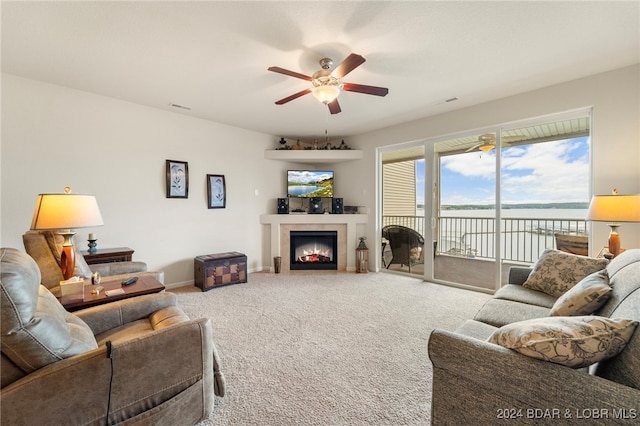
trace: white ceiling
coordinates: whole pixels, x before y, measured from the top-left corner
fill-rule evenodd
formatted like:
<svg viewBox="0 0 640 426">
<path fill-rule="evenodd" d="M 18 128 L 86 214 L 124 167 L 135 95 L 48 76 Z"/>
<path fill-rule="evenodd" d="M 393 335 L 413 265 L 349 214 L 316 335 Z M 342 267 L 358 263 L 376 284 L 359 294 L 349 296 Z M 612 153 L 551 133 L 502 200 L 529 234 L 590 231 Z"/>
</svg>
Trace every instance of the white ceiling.
<svg viewBox="0 0 640 426">
<path fill-rule="evenodd" d="M 12 2 L 2 1 L 2 71 L 269 134 L 291 138 L 322 137 L 345 137 L 614 69 L 640 62 L 640 1 L 464 2 L 460 1 L 384 2 L 245 2 L 241 1 L 161 2 Z M 309 87 L 306 81 L 267 71 L 272 65 L 309 75 L 318 70 L 320 58 L 329 57 L 337 64 L 354 51 L 368 61 L 349 74 L 343 81 L 390 88 L 386 98 L 344 91 L 339 98 L 342 112 L 334 116 L 310 94 L 279 107 L 273 102 Z M 190 107 L 190 111 L 170 107 L 170 102 Z M 457 96 L 457 102 L 444 101 Z"/>
</svg>

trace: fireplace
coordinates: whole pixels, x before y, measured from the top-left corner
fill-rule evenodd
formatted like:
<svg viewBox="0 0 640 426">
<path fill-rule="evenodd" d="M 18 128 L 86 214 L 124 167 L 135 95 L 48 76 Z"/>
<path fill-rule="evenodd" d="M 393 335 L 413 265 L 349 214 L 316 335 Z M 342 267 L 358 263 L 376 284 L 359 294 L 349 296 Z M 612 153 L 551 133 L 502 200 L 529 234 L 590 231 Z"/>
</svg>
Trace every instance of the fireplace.
<svg viewBox="0 0 640 426">
<path fill-rule="evenodd" d="M 338 240 L 337 231 L 292 231 L 290 233 L 290 270 L 337 270 L 338 248 Z"/>
</svg>

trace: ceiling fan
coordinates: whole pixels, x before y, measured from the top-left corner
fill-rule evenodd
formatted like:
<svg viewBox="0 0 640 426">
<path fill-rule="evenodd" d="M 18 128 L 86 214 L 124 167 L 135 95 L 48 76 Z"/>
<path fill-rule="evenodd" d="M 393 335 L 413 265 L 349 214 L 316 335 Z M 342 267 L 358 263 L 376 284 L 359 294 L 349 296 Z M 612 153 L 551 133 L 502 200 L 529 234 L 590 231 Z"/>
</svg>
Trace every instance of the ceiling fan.
<svg viewBox="0 0 640 426">
<path fill-rule="evenodd" d="M 496 145 L 496 139 L 495 134 L 491 133 L 487 134 L 481 135 L 478 138 L 478 142 L 473 146 L 464 152 L 469 152 L 473 151 L 478 150 L 485 152 L 495 149 Z M 511 141 L 517 141 L 521 140 L 526 137 L 522 135 L 516 135 L 514 136 L 502 136 L 501 138 L 502 146 L 505 147 L 510 146 L 509 143 Z"/>
<path fill-rule="evenodd" d="M 385 96 L 389 93 L 387 88 L 342 82 L 341 79 L 356 68 L 365 62 L 365 58 L 360 55 L 352 53 L 342 62 L 332 70 L 333 61 L 328 58 L 323 58 L 319 62 L 322 69 L 309 76 L 278 67 L 269 67 L 268 70 L 274 72 L 302 79 L 311 82 L 314 87 L 305 89 L 275 102 L 278 105 L 282 105 L 309 93 L 312 93 L 321 102 L 327 105 L 331 114 L 336 114 L 342 112 L 337 99 L 342 90 L 347 91 L 379 96 Z"/>
</svg>

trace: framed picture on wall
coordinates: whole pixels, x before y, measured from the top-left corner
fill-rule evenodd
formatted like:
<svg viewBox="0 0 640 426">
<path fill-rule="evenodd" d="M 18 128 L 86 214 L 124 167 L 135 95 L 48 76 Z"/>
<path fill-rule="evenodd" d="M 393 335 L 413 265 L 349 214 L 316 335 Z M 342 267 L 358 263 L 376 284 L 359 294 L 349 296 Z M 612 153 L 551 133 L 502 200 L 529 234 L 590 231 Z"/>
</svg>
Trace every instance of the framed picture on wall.
<svg viewBox="0 0 640 426">
<path fill-rule="evenodd" d="M 166 198 L 188 198 L 189 181 L 188 166 L 188 162 L 170 160 L 166 160 Z"/>
<path fill-rule="evenodd" d="M 218 175 L 208 174 L 207 177 L 208 209 L 219 208 L 226 208 L 226 188 L 225 179 L 224 175 Z"/>
</svg>

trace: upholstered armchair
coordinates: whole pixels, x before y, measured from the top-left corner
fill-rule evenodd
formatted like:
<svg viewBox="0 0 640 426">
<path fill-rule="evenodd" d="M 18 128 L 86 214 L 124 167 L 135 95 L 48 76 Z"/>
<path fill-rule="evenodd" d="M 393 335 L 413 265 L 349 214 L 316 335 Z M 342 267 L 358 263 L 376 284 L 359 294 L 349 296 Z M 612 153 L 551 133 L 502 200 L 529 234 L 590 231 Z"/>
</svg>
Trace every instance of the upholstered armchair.
<svg viewBox="0 0 640 426">
<path fill-rule="evenodd" d="M 63 237 L 51 231 L 31 231 L 23 234 L 23 243 L 26 251 L 36 262 L 41 272 L 42 284 L 58 298 L 61 294 L 59 284 L 64 278 L 60 266 L 60 254 L 62 249 Z M 76 250 L 76 264 L 74 275 L 83 278 L 91 278 L 92 272 L 99 272 L 100 276 L 116 280 L 122 280 L 134 276 L 149 275 L 164 283 L 164 272 L 148 272 L 146 263 L 137 261 L 108 263 L 88 265 L 80 252 Z"/>
<path fill-rule="evenodd" d="M 423 253 L 424 243 L 424 238 L 416 231 L 410 228 L 398 225 L 387 225 L 382 230 L 382 235 L 389 243 L 392 254 L 392 259 L 386 264 L 387 270 L 391 264 L 407 265 L 410 273 L 413 265 L 424 263 Z"/>
<path fill-rule="evenodd" d="M 176 295 L 164 292 L 117 301 L 72 313 L 67 312 L 48 289 L 41 285 L 40 271 L 35 261 L 24 252 L 10 248 L 1 248 L 0 253 L 0 275 L 1 317 L 0 414 L 3 424 L 55 425 L 68 424 L 99 425 L 122 423 L 164 425 L 193 424 L 207 417 L 214 407 L 214 395 L 224 396 L 224 382 L 212 336 L 211 319 L 191 320 L 176 304 Z"/>
</svg>

